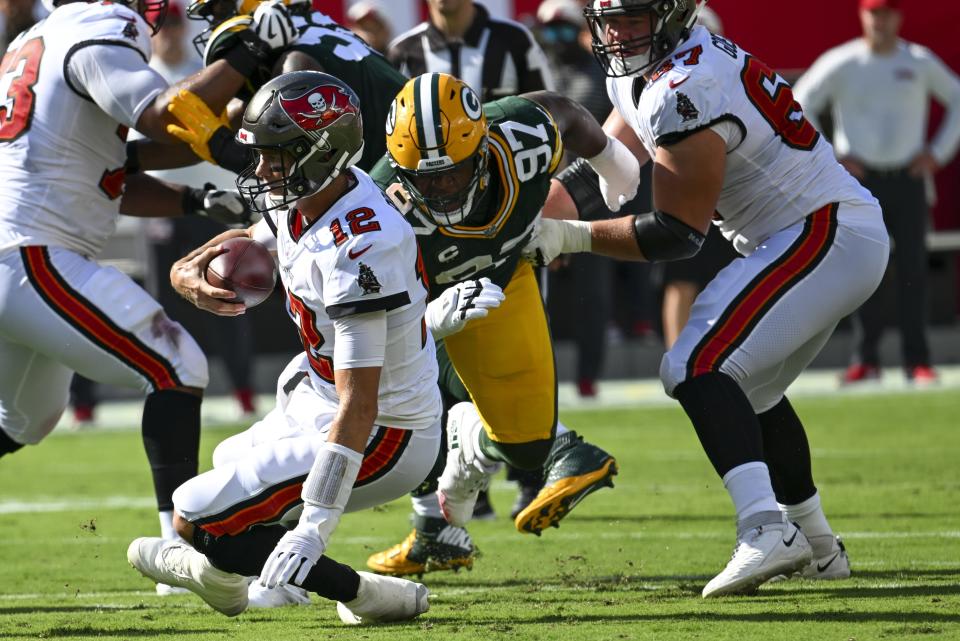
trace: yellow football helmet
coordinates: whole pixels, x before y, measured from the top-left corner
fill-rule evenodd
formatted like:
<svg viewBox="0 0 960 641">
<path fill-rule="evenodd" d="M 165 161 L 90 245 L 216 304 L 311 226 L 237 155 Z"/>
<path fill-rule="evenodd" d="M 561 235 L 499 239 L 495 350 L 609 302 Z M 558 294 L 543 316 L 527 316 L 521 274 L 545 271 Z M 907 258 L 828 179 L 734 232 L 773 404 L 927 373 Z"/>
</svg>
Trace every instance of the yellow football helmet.
<svg viewBox="0 0 960 641">
<path fill-rule="evenodd" d="M 447 226 L 459 224 L 470 214 L 489 182 L 488 165 L 488 125 L 479 97 L 466 83 L 446 73 L 426 73 L 408 81 L 395 98 L 387 118 L 386 129 L 389 160 L 396 169 L 400 180 L 419 208 L 429 215 L 438 225 Z"/>
</svg>

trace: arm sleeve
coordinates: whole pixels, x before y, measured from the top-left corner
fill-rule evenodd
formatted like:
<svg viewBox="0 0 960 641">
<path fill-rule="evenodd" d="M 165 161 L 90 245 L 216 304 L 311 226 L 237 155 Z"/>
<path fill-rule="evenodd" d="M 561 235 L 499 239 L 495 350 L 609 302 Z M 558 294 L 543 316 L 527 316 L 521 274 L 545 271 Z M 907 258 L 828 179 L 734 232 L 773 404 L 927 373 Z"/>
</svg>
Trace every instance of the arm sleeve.
<svg viewBox="0 0 960 641">
<path fill-rule="evenodd" d="M 101 41 L 74 49 L 64 64 L 66 80 L 73 90 L 83 97 L 90 99 L 119 123 L 134 129 L 141 114 L 161 92 L 167 89 L 168 84 L 160 74 L 149 66 L 140 51 L 121 41 Z"/>
<path fill-rule="evenodd" d="M 955 153 L 960 142 L 960 79 L 934 54 L 928 50 L 924 50 L 927 67 L 927 78 L 930 91 L 944 107 L 945 113 L 943 120 L 930 146 L 931 152 L 941 166 L 948 163 Z"/>
<path fill-rule="evenodd" d="M 333 360 L 333 366 L 335 370 L 369 367 L 379 367 L 383 365 L 385 354 L 387 327 L 387 314 L 383 310 L 374 312 L 341 317 L 333 321 L 335 334 Z"/>
</svg>

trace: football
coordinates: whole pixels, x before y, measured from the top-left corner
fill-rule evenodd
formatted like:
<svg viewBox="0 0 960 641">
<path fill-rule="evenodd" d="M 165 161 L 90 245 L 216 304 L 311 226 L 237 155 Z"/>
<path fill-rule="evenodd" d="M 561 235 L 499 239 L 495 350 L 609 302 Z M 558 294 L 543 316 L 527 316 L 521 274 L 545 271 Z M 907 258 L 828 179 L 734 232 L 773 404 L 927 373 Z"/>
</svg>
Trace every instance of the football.
<svg viewBox="0 0 960 641">
<path fill-rule="evenodd" d="M 259 304 L 265 300 L 274 289 L 277 276 L 277 269 L 275 259 L 264 245 L 252 239 L 244 237 L 234 237 L 222 243 L 226 251 L 213 259 L 208 265 L 206 271 L 206 281 L 214 286 L 233 291 L 237 294 L 236 301 L 244 303 L 248 308 Z"/>
</svg>

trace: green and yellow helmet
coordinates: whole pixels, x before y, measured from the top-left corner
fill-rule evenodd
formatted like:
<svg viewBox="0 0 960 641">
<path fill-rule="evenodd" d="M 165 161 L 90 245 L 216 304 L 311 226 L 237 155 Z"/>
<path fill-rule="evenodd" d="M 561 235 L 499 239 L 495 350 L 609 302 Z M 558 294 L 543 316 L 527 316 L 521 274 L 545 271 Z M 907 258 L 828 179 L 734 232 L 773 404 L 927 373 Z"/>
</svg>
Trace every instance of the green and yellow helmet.
<svg viewBox="0 0 960 641">
<path fill-rule="evenodd" d="M 388 156 L 391 163 L 396 169 L 400 180 L 419 208 L 430 216 L 440 226 L 458 225 L 470 214 L 489 182 L 488 165 L 488 125 L 479 97 L 466 83 L 446 73 L 426 73 L 408 81 L 395 98 L 388 115 L 386 126 Z M 458 177 L 452 188 L 449 180 Z"/>
</svg>

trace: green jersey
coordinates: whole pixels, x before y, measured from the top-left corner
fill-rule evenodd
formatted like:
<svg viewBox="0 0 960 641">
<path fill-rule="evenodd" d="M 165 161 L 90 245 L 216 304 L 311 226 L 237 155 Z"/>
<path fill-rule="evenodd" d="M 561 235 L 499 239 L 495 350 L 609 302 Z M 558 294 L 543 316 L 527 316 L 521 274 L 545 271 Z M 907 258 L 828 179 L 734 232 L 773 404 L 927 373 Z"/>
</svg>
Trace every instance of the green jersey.
<svg viewBox="0 0 960 641">
<path fill-rule="evenodd" d="M 318 62 L 326 73 L 333 75 L 351 87 L 359 98 L 364 131 L 364 150 L 357 167 L 367 171 L 386 153 L 384 129 L 388 112 L 393 101 L 407 79 L 382 56 L 351 31 L 337 23 L 321 12 L 313 12 L 307 15 L 297 14 L 291 16 L 300 34 L 298 40 L 290 49 L 306 54 Z"/>
<path fill-rule="evenodd" d="M 520 253 L 531 232 L 548 193 L 551 178 L 561 159 L 563 148 L 559 132 L 551 116 L 538 104 L 520 97 L 506 97 L 483 105 L 489 128 L 489 183 L 469 216 L 460 225 L 440 227 L 412 201 L 401 185 L 387 156 L 380 160 L 371 172 L 371 176 L 406 217 L 416 232 L 432 299 L 455 283 L 474 278 L 487 277 L 504 289 L 521 259 Z"/>
</svg>

